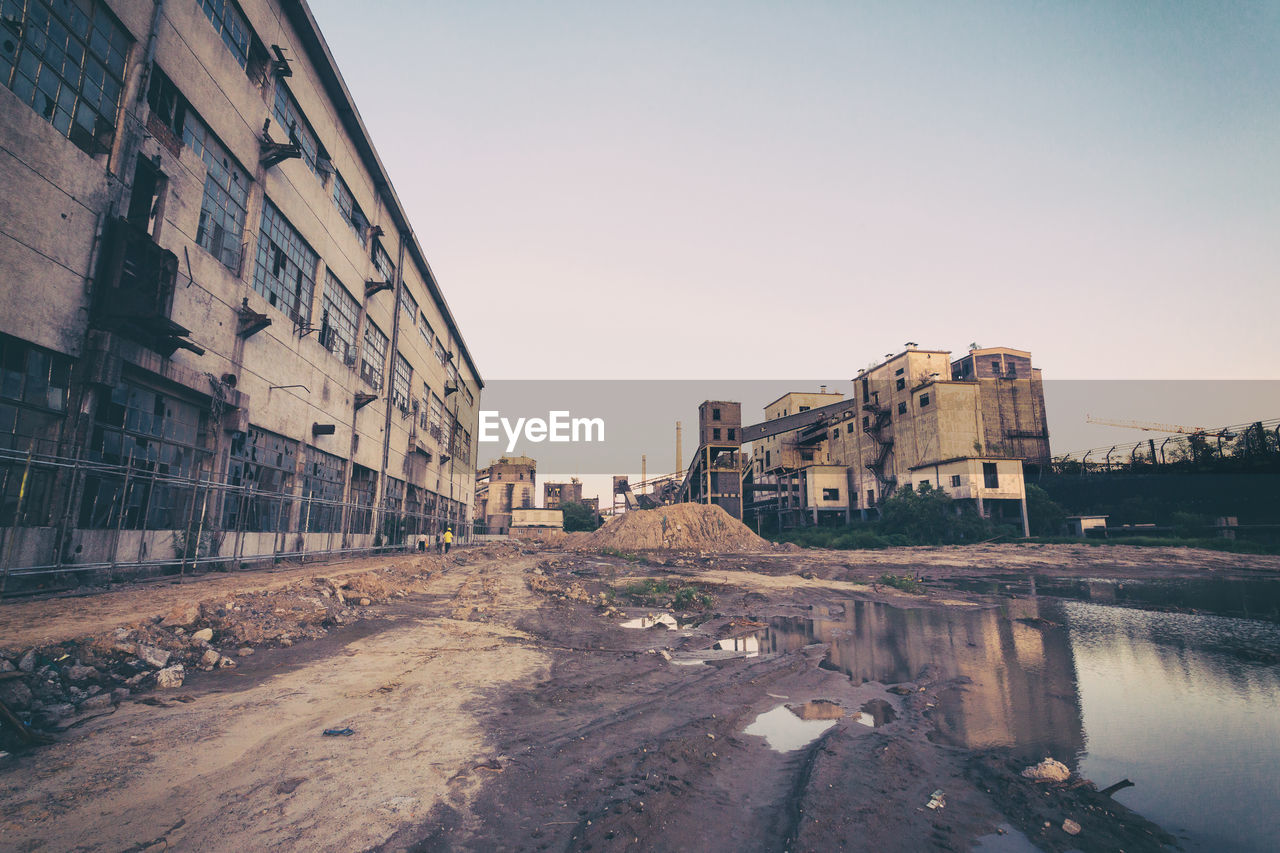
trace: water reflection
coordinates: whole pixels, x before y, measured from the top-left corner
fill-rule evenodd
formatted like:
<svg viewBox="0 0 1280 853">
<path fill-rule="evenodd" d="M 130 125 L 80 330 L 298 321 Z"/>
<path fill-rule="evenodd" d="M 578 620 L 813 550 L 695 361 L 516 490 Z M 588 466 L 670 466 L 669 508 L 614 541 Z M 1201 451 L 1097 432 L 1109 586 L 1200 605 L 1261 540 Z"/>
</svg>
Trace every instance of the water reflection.
<svg viewBox="0 0 1280 853">
<path fill-rule="evenodd" d="M 1280 625 L 1217 616 L 1137 611 L 1064 600 L 1051 608 L 1068 629 L 1074 651 L 1089 748 L 1079 769 L 1102 785 L 1126 776 L 1137 784 L 1116 794 L 1114 798 L 1185 838 L 1184 846 L 1192 850 L 1275 850 L 1275 804 L 1280 801 L 1280 713 L 1280 665 L 1259 661 L 1259 654 L 1280 652 Z"/>
<path fill-rule="evenodd" d="M 759 715 L 756 720 L 744 729 L 743 734 L 762 736 L 773 750 L 780 752 L 789 752 L 800 748 L 817 739 L 825 731 L 836 724 L 836 719 L 803 719 L 785 705 L 781 705 Z"/>
<path fill-rule="evenodd" d="M 868 601 L 848 601 L 839 615 L 822 618 L 775 620 L 762 636 L 761 651 L 771 653 L 793 651 L 817 641 L 832 645 L 826 667 L 843 672 L 858 682 L 873 681 L 889 684 L 908 682 L 925 672 L 942 680 L 964 675 L 973 680 L 932 713 L 941 738 L 969 748 L 1015 747 L 1037 758 L 1049 753 L 1072 766 L 1083 748 L 1084 740 L 1072 655 L 1065 630 L 1042 622 L 1036 600 L 1018 600 L 1001 609 L 906 609 Z"/>
</svg>

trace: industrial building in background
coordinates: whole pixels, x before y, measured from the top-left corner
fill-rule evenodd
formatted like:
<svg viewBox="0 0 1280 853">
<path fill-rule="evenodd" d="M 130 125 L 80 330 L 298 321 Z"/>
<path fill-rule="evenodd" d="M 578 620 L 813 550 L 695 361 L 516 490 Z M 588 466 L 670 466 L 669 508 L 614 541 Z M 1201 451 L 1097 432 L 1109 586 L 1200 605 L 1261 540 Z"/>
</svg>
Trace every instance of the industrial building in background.
<svg viewBox="0 0 1280 853">
<path fill-rule="evenodd" d="M 396 545 L 450 523 L 465 527 L 474 496 L 474 447 L 481 377 L 308 5 L 298 0 L 171 0 L 164 2 L 29 0 L 5 4 L 0 66 L 0 407 L 0 555 L 6 575 L 98 566 L 169 566 Z"/>
<path fill-rule="evenodd" d="M 513 524 L 512 516 L 515 509 L 536 509 L 536 460 L 525 456 L 509 457 L 505 456 L 491 462 L 489 466 L 476 472 L 475 510 L 474 514 L 476 532 L 488 534 L 508 534 Z"/>
<path fill-rule="evenodd" d="M 737 518 L 756 519 L 771 515 L 783 527 L 874 517 L 883 501 L 899 489 L 938 488 L 956 500 L 968 502 L 984 517 L 1020 524 L 1026 532 L 1024 468 L 1049 464 L 1049 439 L 1041 377 L 1028 352 L 1007 348 L 974 348 L 954 362 L 948 350 L 923 350 L 909 343 L 904 351 L 858 373 L 852 400 L 822 388 L 815 392 L 791 392 L 766 405 L 764 422 L 743 427 L 738 403 L 707 401 L 700 406 L 699 447 L 684 477 L 678 500 L 719 504 Z M 744 443 L 751 447 L 749 459 L 739 451 Z"/>
</svg>

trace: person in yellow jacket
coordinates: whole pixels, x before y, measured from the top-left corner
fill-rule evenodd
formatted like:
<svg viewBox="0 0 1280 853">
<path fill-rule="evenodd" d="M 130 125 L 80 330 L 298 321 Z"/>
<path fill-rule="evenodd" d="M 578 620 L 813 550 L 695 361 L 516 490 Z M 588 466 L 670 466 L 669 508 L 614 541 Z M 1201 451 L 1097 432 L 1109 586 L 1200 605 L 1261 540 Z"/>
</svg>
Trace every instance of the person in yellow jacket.
<svg viewBox="0 0 1280 853">
<path fill-rule="evenodd" d="M 444 553 L 447 554 L 453 540 L 453 535 L 452 528 L 450 527 L 446 529 L 443 537 L 444 547 Z"/>
</svg>

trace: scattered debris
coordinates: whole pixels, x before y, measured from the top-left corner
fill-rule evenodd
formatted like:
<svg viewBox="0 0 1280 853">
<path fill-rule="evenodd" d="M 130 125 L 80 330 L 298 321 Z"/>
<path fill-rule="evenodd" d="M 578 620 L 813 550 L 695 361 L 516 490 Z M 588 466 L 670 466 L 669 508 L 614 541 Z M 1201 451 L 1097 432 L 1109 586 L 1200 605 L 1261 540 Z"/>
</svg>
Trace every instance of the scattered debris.
<svg viewBox="0 0 1280 853">
<path fill-rule="evenodd" d="M 1070 818 L 1064 820 L 1062 827 L 1063 831 L 1070 835 L 1075 836 L 1080 834 L 1082 828 L 1081 828 L 1080 824 Z"/>
<path fill-rule="evenodd" d="M 927 804 L 927 808 L 934 810 L 945 808 L 946 802 L 946 797 L 945 793 L 942 789 L 938 789 L 932 792 L 931 797 Z"/>
<path fill-rule="evenodd" d="M 351 727 L 346 727 L 344 728 L 334 728 L 323 730 L 323 736 L 352 736 L 355 732 Z"/>
<path fill-rule="evenodd" d="M 772 546 L 754 533 L 745 525 L 716 505 L 685 503 L 649 510 L 632 510 L 609 521 L 602 527 L 588 534 L 572 534 L 565 540 L 570 547 L 587 550 L 607 547 L 625 550 L 654 550 L 659 549 L 728 552 L 754 552 L 770 550 Z"/>
<path fill-rule="evenodd" d="M 1065 765 L 1050 757 L 1047 757 L 1037 765 L 1028 766 L 1020 774 L 1025 778 L 1040 782 L 1052 782 L 1057 783 L 1066 782 L 1072 773 Z"/>
</svg>

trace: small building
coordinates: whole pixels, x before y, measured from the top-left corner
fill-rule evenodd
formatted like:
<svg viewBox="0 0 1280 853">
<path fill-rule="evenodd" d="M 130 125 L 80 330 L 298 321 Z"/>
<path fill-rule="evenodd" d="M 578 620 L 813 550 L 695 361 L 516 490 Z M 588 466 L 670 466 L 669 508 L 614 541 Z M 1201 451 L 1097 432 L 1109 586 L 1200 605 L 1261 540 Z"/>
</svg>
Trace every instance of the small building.
<svg viewBox="0 0 1280 853">
<path fill-rule="evenodd" d="M 512 512 L 516 509 L 531 509 L 536 507 L 536 460 L 525 456 L 509 457 L 504 456 L 491 462 L 488 467 L 478 470 L 476 476 L 475 516 L 477 523 L 483 525 L 485 534 L 506 534 L 512 525 Z"/>
<path fill-rule="evenodd" d="M 544 483 L 543 492 L 543 507 L 550 509 L 555 509 L 566 503 L 582 503 L 582 484 L 578 477 L 572 477 L 569 483 L 558 483 L 552 482 Z"/>
<path fill-rule="evenodd" d="M 1077 515 L 1066 517 L 1068 535 L 1078 537 L 1098 536 L 1107 537 L 1107 523 L 1108 515 Z"/>
</svg>

